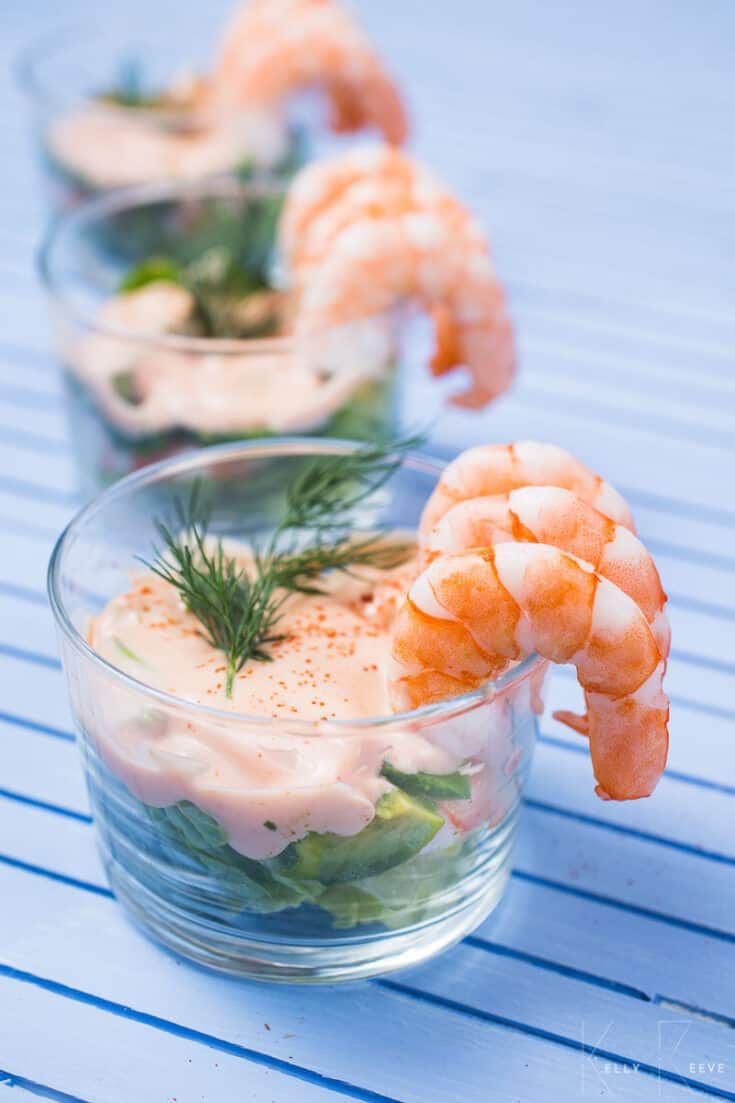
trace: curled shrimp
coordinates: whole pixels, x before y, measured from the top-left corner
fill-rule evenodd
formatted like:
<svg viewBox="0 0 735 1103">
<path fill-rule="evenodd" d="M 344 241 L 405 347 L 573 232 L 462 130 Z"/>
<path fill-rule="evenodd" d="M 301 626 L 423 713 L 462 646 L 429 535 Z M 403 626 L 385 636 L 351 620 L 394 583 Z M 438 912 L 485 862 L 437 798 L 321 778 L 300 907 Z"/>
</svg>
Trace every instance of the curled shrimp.
<svg viewBox="0 0 735 1103">
<path fill-rule="evenodd" d="M 507 542 L 494 547 L 438 556 L 414 581 L 394 625 L 389 683 L 394 709 L 406 709 L 449 698 L 478 687 L 500 674 L 509 664 L 535 652 L 555 663 L 573 663 L 585 695 L 586 721 L 597 792 L 604 799 L 634 799 L 651 794 L 665 766 L 668 746 L 668 703 L 662 687 L 665 663 L 645 616 L 633 599 L 578 558 L 549 545 Z"/>
<path fill-rule="evenodd" d="M 612 520 L 634 532 L 632 516 L 624 499 L 612 486 L 563 449 L 547 443 L 527 441 L 513 444 L 483 445 L 466 450 L 446 467 L 422 514 L 419 532 L 421 540 L 426 539 L 447 511 L 458 503 L 469 499 L 507 493 L 524 486 L 554 486 L 569 490 Z"/>
<path fill-rule="evenodd" d="M 291 267 L 297 271 L 304 264 L 317 259 L 334 237 L 336 230 L 350 224 L 358 213 L 363 216 L 374 207 L 384 211 L 388 203 L 404 201 L 414 183 L 416 172 L 415 161 L 390 146 L 360 146 L 334 157 L 323 158 L 304 167 L 296 176 L 291 184 L 279 226 L 279 236 L 281 248 Z M 355 201 L 356 191 L 361 198 Z"/>
<path fill-rule="evenodd" d="M 280 227 L 281 246 L 296 274 L 320 262 L 340 232 L 359 220 L 399 214 L 412 206 L 425 211 L 433 210 L 474 248 L 483 249 L 482 232 L 472 216 L 464 207 L 437 184 L 426 170 L 411 159 L 391 148 L 361 148 L 335 159 L 321 160 L 303 170 L 293 185 Z M 441 302 L 429 307 L 435 330 L 435 347 L 430 364 L 433 375 L 442 375 L 462 363 L 463 352 L 461 339 L 449 308 Z"/>
<path fill-rule="evenodd" d="M 481 248 L 486 247 L 482 231 L 474 218 L 433 176 L 427 168 L 399 150 L 389 147 L 364 146 L 315 162 L 300 171 L 291 186 L 279 228 L 280 244 L 292 267 L 296 270 L 322 260 L 340 232 L 356 222 L 368 217 L 383 218 L 413 209 L 439 214 L 472 245 Z"/>
<path fill-rule="evenodd" d="M 514 339 L 503 293 L 490 260 L 487 244 L 474 219 L 460 203 L 411 160 L 396 152 L 393 157 L 377 154 L 337 158 L 297 178 L 284 210 L 281 238 L 299 293 L 298 330 L 307 333 L 389 310 L 402 301 L 416 302 L 433 314 L 438 340 L 433 366 L 436 371 L 466 364 L 472 374 L 472 387 L 453 401 L 465 405 L 482 406 L 507 389 L 515 367 Z M 363 169 L 372 157 L 374 168 Z"/>
<path fill-rule="evenodd" d="M 331 109 L 331 125 L 337 132 L 375 126 L 390 144 L 402 144 L 407 134 L 407 118 L 400 94 L 369 41 L 352 17 L 337 0 L 250 0 L 238 9 L 224 34 L 219 58 L 212 77 L 211 95 L 218 107 L 280 103 L 294 90 L 317 85 L 326 93 Z"/>
<path fill-rule="evenodd" d="M 570 491 L 556 487 L 527 486 L 502 495 L 469 499 L 449 509 L 424 541 L 423 552 L 427 562 L 440 554 L 464 551 L 471 548 L 493 546 L 501 542 L 520 541 L 550 545 L 572 554 L 592 567 L 635 601 L 648 621 L 662 656 L 667 658 L 670 642 L 670 630 L 664 608 L 666 599 L 654 561 L 644 545 L 628 528 L 614 522 Z"/>
</svg>

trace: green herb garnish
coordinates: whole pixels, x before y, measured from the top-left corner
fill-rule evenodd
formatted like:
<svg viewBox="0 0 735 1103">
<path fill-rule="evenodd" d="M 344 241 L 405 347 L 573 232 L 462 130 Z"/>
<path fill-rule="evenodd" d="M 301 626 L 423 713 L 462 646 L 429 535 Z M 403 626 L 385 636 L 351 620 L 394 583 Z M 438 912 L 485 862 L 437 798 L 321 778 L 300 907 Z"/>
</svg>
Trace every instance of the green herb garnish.
<svg viewBox="0 0 735 1103">
<path fill-rule="evenodd" d="M 382 487 L 402 464 L 405 453 L 420 446 L 424 439 L 422 434 L 415 434 L 393 442 L 380 442 L 373 445 L 366 445 L 346 455 L 316 457 L 288 487 L 286 497 L 287 509 L 282 528 L 341 529 L 348 527 L 353 510 Z"/>
<path fill-rule="evenodd" d="M 323 592 L 318 580 L 332 569 L 345 572 L 362 565 L 386 569 L 401 564 L 411 552 L 411 545 L 387 540 L 384 533 L 372 533 L 356 538 L 351 530 L 351 511 L 386 483 L 402 462 L 404 453 L 418 444 L 420 438 L 413 436 L 389 444 L 365 446 L 347 455 L 331 455 L 315 458 L 287 490 L 285 515 L 264 548 L 253 547 L 253 572 L 241 568 L 225 552 L 220 539 L 214 544 L 208 539 L 209 515 L 201 500 L 199 488 L 195 487 L 187 506 L 177 509 L 177 530 L 160 520 L 156 526 L 163 545 L 149 567 L 179 592 L 187 610 L 199 620 L 204 638 L 227 657 L 225 692 L 231 698 L 235 676 L 248 660 L 271 661 L 270 646 L 283 638 L 274 630 L 291 593 L 314 594 Z M 297 533 L 305 528 L 315 533 L 313 542 L 299 548 Z"/>
<path fill-rule="evenodd" d="M 381 768 L 381 775 L 392 784 L 411 796 L 433 800 L 468 800 L 471 796 L 471 784 L 468 776 L 458 771 L 448 774 L 434 774 L 423 772 L 404 773 L 386 761 Z"/>
<path fill-rule="evenodd" d="M 189 216 L 186 229 L 167 235 L 156 252 L 144 257 L 132 266 L 119 284 L 121 294 L 136 291 L 157 280 L 172 282 L 186 289 L 192 297 L 192 308 L 185 332 L 211 338 L 238 339 L 263 337 L 277 332 L 282 323 L 284 296 L 271 283 L 271 262 L 282 203 L 281 195 L 254 195 L 235 210 L 225 202 L 204 207 L 196 216 Z"/>
<path fill-rule="evenodd" d="M 141 665 L 145 665 L 144 661 L 121 640 L 115 636 L 114 641 L 115 645 L 122 655 L 126 658 Z"/>
<path fill-rule="evenodd" d="M 189 509 L 179 514 L 184 534 L 176 534 L 161 520 L 156 525 L 165 547 L 150 568 L 178 590 L 186 607 L 200 623 L 203 636 L 211 646 L 223 652 L 227 659 L 225 693 L 231 698 L 234 677 L 249 658 L 270 662 L 267 646 L 281 638 L 271 632 L 287 594 L 276 594 L 278 582 L 272 570 L 257 568 L 254 579 L 225 555 L 221 541 L 209 552 L 207 545 L 208 518 L 202 513 L 197 514 L 197 496 L 193 494 Z"/>
<path fill-rule="evenodd" d="M 165 98 L 158 93 L 154 93 L 147 89 L 142 64 L 138 58 L 133 57 L 124 60 L 120 67 L 118 77 L 114 86 L 99 97 L 102 101 L 124 107 L 133 108 L 155 108 L 165 102 Z"/>
<path fill-rule="evenodd" d="M 126 293 L 137 290 L 154 282 L 164 281 L 181 285 L 183 283 L 181 268 L 174 260 L 164 256 L 152 256 L 131 268 L 119 286 L 119 292 Z"/>
<path fill-rule="evenodd" d="M 266 336 L 277 331 L 279 320 L 274 305 L 275 299 L 269 287 L 258 274 L 253 274 L 235 259 L 231 251 L 226 246 L 213 246 L 180 270 L 179 280 L 193 296 L 195 307 L 195 317 L 203 332 L 203 336 L 236 338 Z"/>
</svg>

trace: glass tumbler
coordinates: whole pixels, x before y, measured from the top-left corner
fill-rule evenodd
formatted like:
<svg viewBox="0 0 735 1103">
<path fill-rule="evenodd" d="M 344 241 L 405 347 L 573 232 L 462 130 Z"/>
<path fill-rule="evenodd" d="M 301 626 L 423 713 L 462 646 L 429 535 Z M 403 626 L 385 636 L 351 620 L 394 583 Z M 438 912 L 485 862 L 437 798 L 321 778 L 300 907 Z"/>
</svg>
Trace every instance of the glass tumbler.
<svg viewBox="0 0 735 1103">
<path fill-rule="evenodd" d="M 402 714 L 317 721 L 274 719 L 205 706 L 155 689 L 102 659 L 87 643 L 87 624 L 114 597 L 129 588 L 129 572 L 157 539 L 154 522 L 197 484 L 212 503 L 211 532 L 221 537 L 255 542 L 269 535 L 282 511 L 285 487 L 313 456 L 349 454 L 354 443 L 295 438 L 215 447 L 159 463 L 114 485 L 83 510 L 60 537 L 49 567 L 49 588 L 102 858 L 118 901 L 146 932 L 188 958 L 231 973 L 277 981 L 320 982 L 371 976 L 420 962 L 460 939 L 480 923 L 499 902 L 511 870 L 511 852 L 535 739 L 546 662 L 532 656 L 497 681 L 458 698 Z M 435 462 L 410 454 L 385 485 L 357 507 L 355 530 L 413 529 L 442 468 Z M 348 826 L 343 813 L 355 796 L 344 763 L 357 761 L 384 780 L 365 824 Z M 434 763 L 433 770 L 417 772 L 416 762 Z M 247 762 L 259 762 L 250 779 Z M 312 827 L 302 825 L 305 807 Z"/>
<path fill-rule="evenodd" d="M 374 440 L 391 436 L 397 421 L 398 338 L 403 332 L 396 316 L 387 314 L 362 319 L 303 338 L 277 335 L 229 339 L 160 332 L 160 324 L 132 301 L 142 293 L 119 294 L 128 274 L 152 258 L 201 263 L 214 255 L 241 250 L 267 271 L 272 285 L 283 282 L 274 239 L 284 193 L 278 184 L 224 178 L 193 184 L 130 189 L 90 200 L 55 222 L 40 253 L 40 271 L 50 305 L 55 344 L 64 379 L 70 434 L 82 491 L 88 497 L 124 475 L 165 456 L 211 443 L 289 433 L 310 433 L 345 438 Z M 144 308 L 176 313 L 177 287 L 160 281 L 143 289 L 147 295 L 157 287 L 159 302 Z"/>
<path fill-rule="evenodd" d="M 58 213 L 91 196 L 117 188 L 174 181 L 185 182 L 229 172 L 288 174 L 304 160 L 305 131 L 289 123 L 280 108 L 248 109 L 232 114 L 205 117 L 188 104 L 187 96 L 196 88 L 197 74 L 209 65 L 207 34 L 179 32 L 168 24 L 164 32 L 142 31 L 131 41 L 120 35 L 87 26 L 60 27 L 43 34 L 22 53 L 17 65 L 17 79 L 30 107 L 46 195 L 52 210 Z M 175 100 L 168 107 L 147 104 L 146 95 L 173 88 Z"/>
</svg>

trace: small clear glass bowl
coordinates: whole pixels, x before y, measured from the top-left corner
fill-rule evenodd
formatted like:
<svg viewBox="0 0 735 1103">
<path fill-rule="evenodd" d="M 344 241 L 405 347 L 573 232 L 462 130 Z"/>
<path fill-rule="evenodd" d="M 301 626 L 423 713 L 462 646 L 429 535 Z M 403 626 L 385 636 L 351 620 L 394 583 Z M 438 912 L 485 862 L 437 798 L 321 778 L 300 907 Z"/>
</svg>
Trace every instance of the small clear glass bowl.
<svg viewBox="0 0 735 1103">
<path fill-rule="evenodd" d="M 305 158 L 305 128 L 291 125 L 279 108 L 248 110 L 212 119 L 183 109 L 171 110 L 107 102 L 101 98 L 125 80 L 135 91 L 136 70 L 151 89 L 167 89 L 206 69 L 210 62 L 209 35 L 183 34 L 167 24 L 164 32 L 145 30 L 136 34 L 135 39 L 86 26 L 65 26 L 43 34 L 24 51 L 17 64 L 17 79 L 30 104 L 46 193 L 52 209 L 57 212 L 69 209 L 85 198 L 117 188 L 174 181 L 190 181 L 229 172 L 289 175 Z"/>
<path fill-rule="evenodd" d="M 511 852 L 535 739 L 546 663 L 533 656 L 496 682 L 462 697 L 405 714 L 344 721 L 278 720 L 202 706 L 154 689 L 107 663 L 86 643 L 86 626 L 112 597 L 126 590 L 138 556 L 149 556 L 156 536 L 154 521 L 198 483 L 213 503 L 212 532 L 248 541 L 268 533 L 282 512 L 284 488 L 313 456 L 348 454 L 354 443 L 296 438 L 219 446 L 158 464 L 111 487 L 73 520 L 56 545 L 49 568 L 49 588 L 103 861 L 118 899 L 141 927 L 174 950 L 203 964 L 240 975 L 293 982 L 333 981 L 374 975 L 420 962 L 460 939 L 484 919 L 500 900 L 511 870 Z M 426 772 L 418 795 L 405 775 L 376 800 L 374 820 L 351 835 L 293 828 L 288 809 L 308 806 L 308 815 L 329 823 L 335 804 L 353 799 L 349 774 L 338 769 L 346 754 L 379 771 L 383 761 L 405 762 L 407 753 L 441 755 L 440 789 L 426 789 Z M 354 524 L 366 530 L 414 528 L 442 467 L 412 454 L 378 492 L 361 504 Z M 222 754 L 261 758 L 255 783 L 229 787 L 222 779 Z M 276 764 L 291 755 L 303 770 L 303 782 L 283 790 L 283 779 L 263 782 L 262 756 Z M 161 740 L 184 733 L 191 750 L 172 761 Z M 447 767 L 462 779 L 463 790 L 447 789 Z M 231 838 L 222 822 L 250 825 Z M 278 819 L 280 837 L 268 836 Z"/>
<path fill-rule="evenodd" d="M 279 281 L 274 232 L 285 191 L 278 184 L 223 177 L 205 182 L 128 189 L 88 201 L 62 217 L 50 229 L 40 252 L 40 272 L 51 308 L 54 339 L 63 374 L 70 432 L 82 492 L 88 497 L 145 464 L 182 451 L 229 440 L 297 433 L 370 440 L 391 435 L 397 424 L 398 338 L 403 330 L 396 315 L 372 316 L 302 339 L 283 336 L 230 339 L 184 336 L 140 330 L 139 313 L 110 316 L 108 304 L 133 266 L 152 257 L 195 258 L 240 239 L 250 248 L 252 235 L 259 253 L 265 252 L 274 281 Z M 144 292 L 167 287 L 169 297 L 177 291 L 158 282 Z"/>
</svg>

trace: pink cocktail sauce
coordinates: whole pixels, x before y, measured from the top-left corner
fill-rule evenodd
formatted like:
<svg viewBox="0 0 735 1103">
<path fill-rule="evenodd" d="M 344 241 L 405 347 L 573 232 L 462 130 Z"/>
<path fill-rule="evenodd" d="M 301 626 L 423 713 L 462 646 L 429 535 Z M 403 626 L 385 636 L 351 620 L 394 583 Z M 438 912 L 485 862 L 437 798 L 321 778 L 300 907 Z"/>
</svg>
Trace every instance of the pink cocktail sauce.
<svg viewBox="0 0 735 1103">
<path fill-rule="evenodd" d="M 135 438 L 179 428 L 202 434 L 232 434 L 266 430 L 279 433 L 312 431 L 389 374 L 396 358 L 395 340 L 388 317 L 361 318 L 327 332 L 299 340 L 267 339 L 231 342 L 229 351 L 222 349 L 227 342 L 205 339 L 188 348 L 155 339 L 184 333 L 194 300 L 187 290 L 162 280 L 128 293 L 114 295 L 100 306 L 95 317 L 100 326 L 62 338 L 66 368 L 90 390 L 107 419 L 128 436 Z M 129 372 L 139 393 L 134 403 L 122 397 L 115 382 L 123 374 Z"/>
<path fill-rule="evenodd" d="M 82 720 L 107 767 L 145 804 L 162 807 L 187 799 L 211 815 L 226 829 L 231 847 L 252 858 L 271 857 L 310 831 L 355 835 L 373 819 L 375 803 L 390 786 L 379 773 L 385 760 L 404 772 L 449 773 L 461 768 L 472 776 L 473 799 L 462 802 L 461 817 L 451 815 L 432 845 L 445 845 L 457 831 L 499 817 L 517 797 L 512 769 L 517 754 L 511 735 L 510 701 L 501 696 L 493 703 L 432 725 L 411 721 L 330 730 L 330 722 L 391 715 L 386 679 L 392 619 L 416 567 L 410 563 L 390 571 L 360 569 L 360 577 L 331 575 L 325 596 L 291 598 L 276 630 L 286 638 L 269 646 L 273 662 L 248 661 L 236 677 L 231 698 L 225 695 L 226 657 L 203 638 L 198 621 L 184 609 L 175 589 L 151 573 L 137 575 L 129 591 L 111 601 L 89 627 L 88 642 L 98 654 L 140 682 L 182 699 L 181 706 L 146 708 L 140 693 L 127 686 L 101 692 L 99 706 L 82 707 Z M 221 710 L 218 716 L 187 710 L 184 701 Z"/>
</svg>

